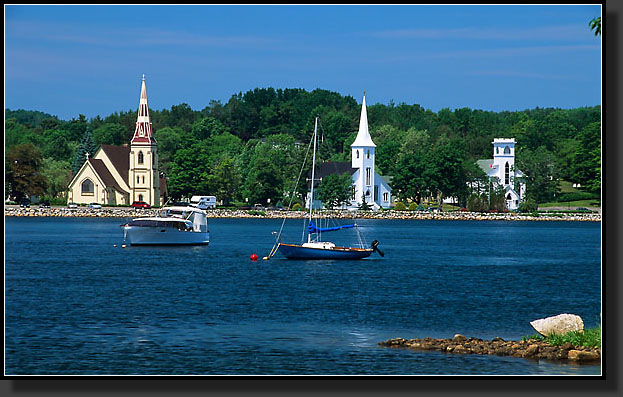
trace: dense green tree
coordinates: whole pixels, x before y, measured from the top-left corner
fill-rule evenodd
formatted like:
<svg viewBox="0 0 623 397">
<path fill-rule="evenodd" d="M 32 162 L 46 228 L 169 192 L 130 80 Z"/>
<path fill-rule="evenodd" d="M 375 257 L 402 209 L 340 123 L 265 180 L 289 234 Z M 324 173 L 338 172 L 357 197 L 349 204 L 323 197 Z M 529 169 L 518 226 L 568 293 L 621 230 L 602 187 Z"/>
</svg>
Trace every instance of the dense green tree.
<svg viewBox="0 0 623 397">
<path fill-rule="evenodd" d="M 405 140 L 406 133 L 391 125 L 384 125 L 377 128 L 370 133 L 373 140 L 377 144 L 376 152 L 375 165 L 381 175 L 395 175 L 397 171 L 397 159 L 400 153 L 401 147 Z"/>
<path fill-rule="evenodd" d="M 62 130 L 54 129 L 56 130 L 48 130 L 44 131 L 43 137 L 42 154 L 44 158 L 51 158 L 58 161 L 69 161 L 72 157 L 72 155 L 76 149 L 77 144 L 68 140 Z"/>
<path fill-rule="evenodd" d="M 127 142 L 127 138 L 128 132 L 125 127 L 120 124 L 116 123 L 102 123 L 98 128 L 94 129 L 92 135 L 94 142 L 98 145 L 104 144 L 109 145 L 121 145 Z"/>
<path fill-rule="evenodd" d="M 521 148 L 517 150 L 516 162 L 517 166 L 526 176 L 526 192 L 527 198 L 533 199 L 537 204 L 555 200 L 555 196 L 559 191 L 559 172 L 554 155 L 543 146 L 534 150 Z"/>
<path fill-rule="evenodd" d="M 588 192 L 599 192 L 601 188 L 601 122 L 594 122 L 582 129 L 578 136 L 578 148 L 575 153 L 574 170 L 574 177 Z"/>
<path fill-rule="evenodd" d="M 429 154 L 431 167 L 428 168 L 425 173 L 429 175 L 430 181 L 430 187 L 432 192 L 438 191 L 440 200 L 446 197 L 458 197 L 460 201 L 464 201 L 467 196 L 466 172 L 464 168 L 465 158 L 465 152 L 461 145 L 461 141 L 457 139 L 443 139 L 438 141 L 434 148 Z M 439 204 L 441 207 L 441 200 Z"/>
<path fill-rule="evenodd" d="M 206 149 L 206 144 L 202 142 L 198 142 L 188 147 L 182 148 L 175 153 L 171 167 L 171 173 L 168 178 L 167 186 L 170 196 L 177 199 L 194 195 L 201 194 L 207 190 L 207 183 L 210 172 L 209 158 Z"/>
<path fill-rule="evenodd" d="M 159 171 L 170 177 L 173 158 L 178 150 L 185 146 L 189 146 L 198 141 L 186 139 L 187 138 L 182 130 L 177 127 L 175 128 L 165 127 L 155 131 L 155 136 L 158 146 L 158 161 Z M 190 135 L 188 132 L 186 135 Z"/>
<path fill-rule="evenodd" d="M 85 136 L 88 126 L 88 124 L 85 116 L 80 113 L 77 119 L 73 119 L 69 122 L 65 124 L 63 128 L 66 132 L 66 136 L 69 140 L 76 141 L 80 141 Z"/>
<path fill-rule="evenodd" d="M 50 158 L 44 158 L 41 165 L 41 175 L 46 182 L 45 185 L 45 195 L 52 198 L 56 198 L 63 197 L 71 180 L 71 166 L 69 161 L 61 161 Z"/>
<path fill-rule="evenodd" d="M 328 208 L 333 209 L 349 203 L 352 195 L 352 176 L 348 173 L 341 174 L 334 174 L 323 177 L 319 186 L 318 187 L 318 199 L 323 202 L 323 205 Z"/>
<path fill-rule="evenodd" d="M 5 120 L 5 150 L 7 151 L 11 148 L 18 145 L 28 143 L 36 144 L 29 138 L 32 133 L 32 129 L 20 123 L 16 119 L 12 118 Z"/>
<path fill-rule="evenodd" d="M 269 201 L 273 204 L 285 197 L 283 189 L 283 175 L 280 169 L 280 165 L 267 157 L 259 156 L 254 159 L 250 173 L 244 187 L 244 196 L 249 199 L 251 203 L 258 203 L 264 205 L 268 205 Z"/>
<path fill-rule="evenodd" d="M 240 138 L 227 132 L 226 132 L 210 136 L 205 142 L 207 146 L 207 153 L 210 163 L 213 164 L 227 158 L 233 158 L 239 154 L 242 150 L 242 142 Z"/>
<path fill-rule="evenodd" d="M 219 135 L 228 132 L 227 127 L 221 122 L 213 117 L 209 116 L 200 119 L 194 122 L 191 129 L 193 136 L 197 139 L 201 140 L 206 139 L 214 135 Z"/>
<path fill-rule="evenodd" d="M 99 146 L 94 142 L 92 138 L 90 129 L 87 128 L 82 139 L 82 140 L 75 153 L 72 165 L 72 175 L 76 175 L 84 163 L 87 157 L 92 157 Z"/>
<path fill-rule="evenodd" d="M 399 153 L 397 157 L 397 162 L 392 183 L 394 189 L 394 193 L 403 201 L 410 200 L 420 203 L 423 197 L 428 195 L 431 192 L 432 184 L 431 178 L 435 176 L 435 172 L 434 166 L 431 161 L 430 151 L 431 139 L 430 134 L 424 130 L 409 129 L 406 134 Z"/>
<path fill-rule="evenodd" d="M 41 195 L 45 192 L 46 182 L 41 173 L 41 167 L 42 163 L 41 152 L 32 143 L 27 143 L 12 147 L 7 154 L 5 163 L 7 170 L 6 181 L 11 187 L 10 197 L 18 201 L 31 195 Z"/>
<path fill-rule="evenodd" d="M 207 192 L 216 196 L 218 200 L 223 200 L 223 204 L 227 206 L 230 202 L 234 200 L 241 186 L 241 178 L 236 166 L 234 159 L 230 157 L 226 157 L 217 162 L 207 180 Z"/>
</svg>

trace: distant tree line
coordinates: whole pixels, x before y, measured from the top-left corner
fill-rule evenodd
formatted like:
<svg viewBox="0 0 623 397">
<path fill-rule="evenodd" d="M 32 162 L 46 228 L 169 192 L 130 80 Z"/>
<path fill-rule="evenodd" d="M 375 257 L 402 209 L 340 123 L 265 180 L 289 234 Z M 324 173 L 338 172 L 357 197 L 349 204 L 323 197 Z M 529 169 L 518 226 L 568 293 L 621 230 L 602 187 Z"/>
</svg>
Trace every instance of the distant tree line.
<svg viewBox="0 0 623 397">
<path fill-rule="evenodd" d="M 150 110 L 159 152 L 159 169 L 167 177 L 169 194 L 176 199 L 196 194 L 212 194 L 230 204 L 243 203 L 284 204 L 294 186 L 313 131 L 314 116 L 319 116 L 320 149 L 318 153 L 319 161 L 350 161 L 350 145 L 355 139 L 361 107 L 353 97 L 325 90 L 257 88 L 246 92 L 235 94 L 225 104 L 212 100 L 203 110 L 194 110 L 184 103 L 161 110 Z M 517 141 L 516 164 L 527 176 L 527 194 L 535 203 L 553 201 L 559 193 L 561 180 L 579 183 L 586 192 L 597 193 L 601 188 L 601 107 L 597 106 L 571 109 L 537 108 L 531 110 L 494 112 L 464 108 L 434 112 L 417 105 L 391 103 L 367 106 L 371 136 L 377 146 L 376 166 L 379 173 L 389 177 L 395 197 L 419 203 L 427 197 L 458 197 L 461 205 L 466 205 L 471 193 L 466 182 L 484 177 L 474 161 L 492 157 L 492 142 L 495 137 L 514 137 Z M 32 194 L 63 198 L 70 179 L 84 161 L 101 144 L 121 145 L 130 141 L 134 131 L 137 111 L 133 109 L 87 120 L 82 114 L 68 122 L 38 111 L 5 109 L 5 196 L 16 199 Z M 298 186 L 295 202 L 302 201 L 305 181 Z"/>
</svg>

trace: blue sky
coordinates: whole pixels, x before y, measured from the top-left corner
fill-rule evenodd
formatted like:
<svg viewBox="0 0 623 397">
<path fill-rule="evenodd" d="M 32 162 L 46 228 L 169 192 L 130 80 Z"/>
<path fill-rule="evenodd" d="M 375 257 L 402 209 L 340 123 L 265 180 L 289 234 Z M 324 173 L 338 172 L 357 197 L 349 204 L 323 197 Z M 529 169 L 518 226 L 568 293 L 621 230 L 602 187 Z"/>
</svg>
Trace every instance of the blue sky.
<svg viewBox="0 0 623 397">
<path fill-rule="evenodd" d="M 368 104 L 389 102 L 415 104 L 434 111 L 467 107 L 494 111 L 531 109 L 537 107 L 571 108 L 601 104 L 601 38 L 589 30 L 588 22 L 601 14 L 601 5 L 351 5 L 317 6 L 239 5 L 235 6 L 109 5 L 5 5 L 5 108 L 43 111 L 67 120 L 83 114 L 89 118 L 138 108 L 141 78 L 145 73 L 150 108 L 160 110 L 185 102 L 198 111 L 215 99 L 226 103 L 231 95 L 258 87 L 324 89 L 350 95 L 360 102 L 364 89 Z"/>
</svg>

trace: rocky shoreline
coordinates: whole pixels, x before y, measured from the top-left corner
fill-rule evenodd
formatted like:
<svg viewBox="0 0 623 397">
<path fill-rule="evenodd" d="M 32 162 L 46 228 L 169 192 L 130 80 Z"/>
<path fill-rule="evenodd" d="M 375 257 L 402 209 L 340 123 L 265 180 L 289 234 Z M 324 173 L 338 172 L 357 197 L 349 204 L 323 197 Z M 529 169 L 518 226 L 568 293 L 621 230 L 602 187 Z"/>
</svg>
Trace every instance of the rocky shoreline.
<svg viewBox="0 0 623 397">
<path fill-rule="evenodd" d="M 541 213 L 537 216 L 525 214 L 507 213 L 444 212 L 398 211 L 391 210 L 379 211 L 348 211 L 328 210 L 318 212 L 319 217 L 337 219 L 386 219 L 409 220 L 477 220 L 481 221 L 492 220 L 517 221 L 601 221 L 601 213 Z M 34 216 L 45 217 L 113 217 L 128 218 L 142 216 L 152 216 L 156 214 L 157 209 L 135 209 L 127 207 L 105 207 L 101 209 L 93 209 L 85 207 L 80 207 L 76 209 L 71 209 L 64 207 L 41 208 L 37 206 L 29 208 L 22 208 L 18 206 L 5 206 L 5 216 L 30 217 Z M 270 218 L 280 219 L 284 218 L 303 219 L 308 215 L 305 211 L 276 211 L 268 210 L 264 211 L 232 210 L 215 209 L 207 211 L 209 218 Z"/>
<path fill-rule="evenodd" d="M 506 356 L 540 360 L 565 361 L 577 363 L 598 364 L 601 359 L 601 349 L 577 346 L 567 343 L 560 346 L 553 346 L 541 340 L 532 339 L 519 341 L 506 341 L 501 338 L 494 338 L 490 341 L 472 337 L 468 338 L 457 333 L 452 339 L 435 339 L 431 338 L 413 339 L 395 338 L 379 343 L 379 345 L 392 348 L 404 348 L 421 351 L 437 351 L 454 354 L 472 354 Z"/>
</svg>

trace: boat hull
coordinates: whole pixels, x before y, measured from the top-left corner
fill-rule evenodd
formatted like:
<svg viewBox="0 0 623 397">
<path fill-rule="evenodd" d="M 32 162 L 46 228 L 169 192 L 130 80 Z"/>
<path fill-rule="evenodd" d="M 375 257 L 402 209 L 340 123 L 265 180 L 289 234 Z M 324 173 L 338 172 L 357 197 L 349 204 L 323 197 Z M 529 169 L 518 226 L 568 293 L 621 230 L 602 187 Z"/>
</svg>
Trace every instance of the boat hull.
<svg viewBox="0 0 623 397">
<path fill-rule="evenodd" d="M 371 255 L 373 251 L 372 249 L 353 248 L 345 247 L 333 247 L 329 249 L 310 247 L 304 247 L 300 245 L 288 244 L 280 243 L 278 247 L 279 252 L 288 259 L 360 259 L 365 258 Z"/>
<path fill-rule="evenodd" d="M 130 245 L 205 245 L 209 244 L 209 232 L 180 231 L 174 228 L 145 227 L 125 226 L 126 238 Z"/>
</svg>

